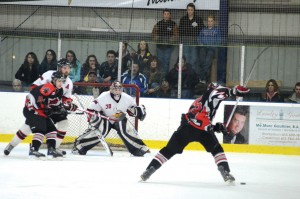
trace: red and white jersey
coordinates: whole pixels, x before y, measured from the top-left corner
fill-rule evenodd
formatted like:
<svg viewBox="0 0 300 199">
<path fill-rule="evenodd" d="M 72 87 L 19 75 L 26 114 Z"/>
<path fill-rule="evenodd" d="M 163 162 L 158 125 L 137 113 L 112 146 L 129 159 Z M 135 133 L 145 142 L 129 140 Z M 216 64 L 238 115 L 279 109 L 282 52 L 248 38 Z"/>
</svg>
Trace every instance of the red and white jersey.
<svg viewBox="0 0 300 199">
<path fill-rule="evenodd" d="M 207 128 L 211 123 L 221 102 L 229 97 L 229 93 L 230 89 L 229 88 L 218 85 L 216 88 L 212 88 L 207 90 L 204 94 L 195 100 L 190 107 L 188 111 L 189 112 L 185 114 L 187 120 L 190 124 L 196 128 L 203 130 L 207 130 Z"/>
<path fill-rule="evenodd" d="M 105 92 L 104 92 L 89 105 L 88 110 L 91 111 L 95 111 L 99 112 L 101 111 L 103 112 L 105 116 L 109 117 L 114 118 L 114 114 L 115 114 L 121 111 L 122 112 L 126 113 L 127 109 L 132 108 L 130 107 L 135 107 L 137 106 L 135 101 L 134 98 L 123 92 L 121 94 L 120 100 L 118 101 L 114 100 L 110 92 L 111 91 L 107 91 Z"/>
<path fill-rule="evenodd" d="M 67 77 L 65 82 L 63 84 L 63 102 L 64 104 L 67 100 L 68 101 L 72 102 L 72 97 L 71 99 L 73 87 L 73 83 L 69 77 Z M 33 83 L 32 87 L 37 86 L 39 86 L 45 84 L 49 82 L 51 82 L 52 78 L 51 77 L 54 72 L 57 72 L 53 70 L 51 70 L 46 72 L 35 81 Z"/>
</svg>

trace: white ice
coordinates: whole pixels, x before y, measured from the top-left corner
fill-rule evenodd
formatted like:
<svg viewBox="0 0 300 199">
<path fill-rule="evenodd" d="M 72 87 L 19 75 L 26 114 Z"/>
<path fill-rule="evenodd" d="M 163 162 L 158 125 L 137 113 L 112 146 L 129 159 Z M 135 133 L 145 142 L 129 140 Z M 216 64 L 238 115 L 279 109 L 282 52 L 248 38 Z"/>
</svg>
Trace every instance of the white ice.
<svg viewBox="0 0 300 199">
<path fill-rule="evenodd" d="M 237 180 L 236 185 L 229 185 L 224 183 L 218 171 L 210 154 L 202 151 L 186 151 L 182 154 L 175 156 L 165 164 L 144 183 L 139 182 L 140 176 L 154 156 L 142 157 L 132 157 L 126 152 L 115 152 L 113 157 L 107 157 L 105 152 L 98 150 L 92 151 L 85 156 L 71 155 L 69 150 L 66 158 L 61 161 L 53 160 L 41 161 L 28 159 L 28 144 L 21 144 L 13 150 L 9 156 L 0 155 L 0 199 L 54 199 L 65 198 L 78 199 L 91 199 L 95 198 L 104 199 L 160 199 L 200 199 L 219 199 L 223 198 L 234 199 L 300 199 L 300 156 L 270 155 L 238 153 L 226 153 L 230 164 L 231 172 Z M 0 143 L 1 154 L 7 143 Z M 157 151 L 153 150 L 151 155 L 155 155 Z M 240 182 L 246 182 L 246 185 L 240 185 Z M 45 149 L 40 151 L 46 153 Z"/>
</svg>

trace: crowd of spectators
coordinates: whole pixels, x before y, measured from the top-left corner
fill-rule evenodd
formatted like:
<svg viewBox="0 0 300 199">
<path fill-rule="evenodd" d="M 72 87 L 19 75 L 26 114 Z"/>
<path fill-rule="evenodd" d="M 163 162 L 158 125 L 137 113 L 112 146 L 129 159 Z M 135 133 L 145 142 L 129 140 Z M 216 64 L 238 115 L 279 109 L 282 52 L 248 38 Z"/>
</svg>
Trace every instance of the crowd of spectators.
<svg viewBox="0 0 300 199">
<path fill-rule="evenodd" d="M 157 22 L 153 27 L 151 36 L 156 45 L 156 55 L 150 52 L 149 44 L 143 40 L 139 42 L 136 49 L 131 52 L 128 49 L 129 44 L 123 41 L 122 53 L 112 50 L 108 50 L 106 54 L 106 61 L 99 62 L 95 54 L 89 54 L 82 65 L 73 50 L 68 50 L 64 56 L 72 66 L 69 77 L 74 82 L 101 83 L 110 83 L 118 78 L 118 62 L 122 60 L 121 71 L 121 82 L 124 84 L 136 84 L 140 89 L 140 95 L 146 97 L 177 98 L 178 94 L 179 57 L 173 67 L 170 64 L 171 55 L 174 49 L 174 43 L 180 42 L 184 44 L 182 61 L 181 64 L 182 69 L 181 74 L 181 98 L 192 98 L 200 94 L 196 91 L 200 84 L 204 84 L 203 88 L 206 89 L 205 85 L 211 81 L 210 77 L 211 67 L 218 53 L 218 46 L 222 43 L 220 30 L 216 24 L 214 15 L 208 15 L 205 25 L 203 19 L 195 13 L 196 8 L 193 3 L 189 3 L 186 7 L 186 14 L 180 18 L 179 26 L 171 19 L 171 9 L 164 9 L 162 12 L 162 19 Z M 48 70 L 57 70 L 57 56 L 54 50 L 48 48 L 40 64 L 35 52 L 29 52 L 25 57 L 24 61 L 18 70 L 12 83 L 13 87 L 15 91 L 26 91 L 31 84 L 41 75 Z M 281 96 L 279 87 L 277 83 L 273 78 L 266 83 L 265 90 L 258 101 L 273 102 L 282 102 L 286 101 L 299 103 L 300 99 L 300 86 L 298 82 L 295 86 L 294 92 L 288 99 Z M 77 92 L 81 91 L 84 94 L 98 94 L 104 90 L 94 89 L 82 89 L 75 87 Z M 131 89 L 126 89 L 132 96 L 137 94 Z"/>
</svg>

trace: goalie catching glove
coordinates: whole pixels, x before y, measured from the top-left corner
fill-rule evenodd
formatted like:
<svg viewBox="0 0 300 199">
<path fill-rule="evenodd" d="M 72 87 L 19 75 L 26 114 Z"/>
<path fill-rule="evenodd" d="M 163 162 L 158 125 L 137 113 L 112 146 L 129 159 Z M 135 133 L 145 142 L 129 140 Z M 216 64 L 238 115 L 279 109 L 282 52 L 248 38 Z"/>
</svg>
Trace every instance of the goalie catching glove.
<svg viewBox="0 0 300 199">
<path fill-rule="evenodd" d="M 130 116 L 135 117 L 136 117 L 142 121 L 145 119 L 146 115 L 146 109 L 144 105 L 139 106 L 133 107 L 132 107 L 127 110 L 127 112 Z"/>
<path fill-rule="evenodd" d="M 243 86 L 236 86 L 234 87 L 230 90 L 230 94 L 234 96 L 242 97 L 251 90 Z"/>
</svg>

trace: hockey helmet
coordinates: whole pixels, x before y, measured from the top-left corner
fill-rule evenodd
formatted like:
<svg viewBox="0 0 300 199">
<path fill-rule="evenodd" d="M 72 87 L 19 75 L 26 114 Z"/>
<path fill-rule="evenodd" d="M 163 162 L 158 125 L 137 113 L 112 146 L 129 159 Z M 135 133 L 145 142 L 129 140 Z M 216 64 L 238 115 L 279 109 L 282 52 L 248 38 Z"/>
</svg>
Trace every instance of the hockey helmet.
<svg viewBox="0 0 300 199">
<path fill-rule="evenodd" d="M 219 85 L 217 82 L 216 82 L 210 82 L 207 87 L 207 90 L 211 89 L 215 89 L 220 86 Z"/>
<path fill-rule="evenodd" d="M 120 81 L 117 80 L 115 81 L 111 84 L 110 89 L 111 94 L 113 94 L 114 98 L 117 100 L 120 98 L 121 94 L 123 91 L 123 87 Z"/>
<path fill-rule="evenodd" d="M 58 80 L 62 80 L 60 81 L 64 82 L 66 81 L 64 74 L 63 76 L 63 73 L 57 71 L 55 72 L 51 75 L 51 81 L 53 85 L 56 85 L 56 81 Z"/>
<path fill-rule="evenodd" d="M 64 58 L 60 59 L 57 63 L 57 67 L 59 68 L 61 68 L 66 65 L 67 65 L 71 68 L 72 68 L 72 64 L 68 62 L 68 60 Z"/>
</svg>

